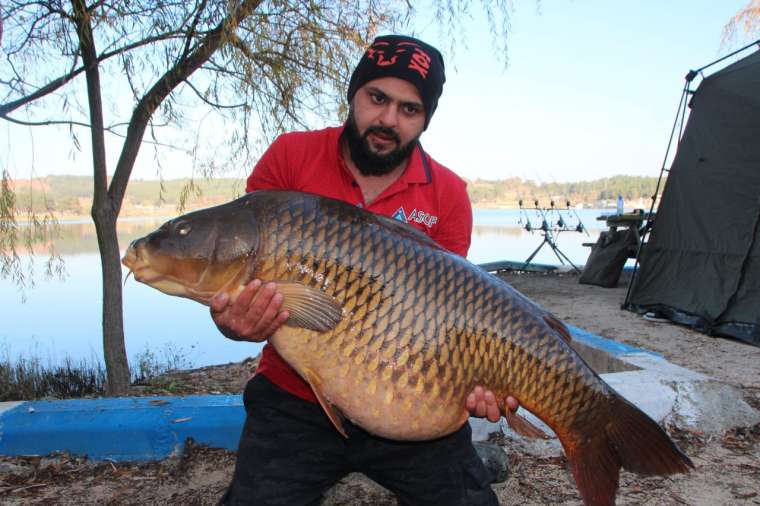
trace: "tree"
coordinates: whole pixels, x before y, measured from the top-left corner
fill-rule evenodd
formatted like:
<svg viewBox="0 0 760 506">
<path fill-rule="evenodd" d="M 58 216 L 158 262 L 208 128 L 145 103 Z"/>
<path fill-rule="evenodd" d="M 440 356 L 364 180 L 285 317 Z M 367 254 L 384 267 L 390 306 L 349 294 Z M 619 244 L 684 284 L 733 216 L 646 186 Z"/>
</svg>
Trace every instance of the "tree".
<svg viewBox="0 0 760 506">
<path fill-rule="evenodd" d="M 79 131 L 89 132 L 94 179 L 92 214 L 97 233 L 103 278 L 103 343 L 110 395 L 125 393 L 130 381 L 123 333 L 120 253 L 115 225 L 139 151 L 147 143 L 155 152 L 171 148 L 189 151 L 206 174 L 227 163 L 249 163 L 253 141 L 295 126 L 306 126 L 315 118 L 340 113 L 348 74 L 359 54 L 380 28 L 392 30 L 413 14 L 412 4 L 404 1 L 346 0 L 93 0 L 70 0 L 5 1 L 2 8 L 4 61 L 0 63 L 0 118 L 16 124 L 38 127 L 62 125 L 70 129 L 73 144 L 79 146 Z M 427 10 L 456 41 L 470 2 L 433 1 Z M 496 40 L 505 48 L 509 0 L 481 1 Z M 225 136 L 208 134 L 201 140 L 186 124 L 198 126 L 210 121 L 222 126 Z M 113 170 L 109 172 L 106 135 L 120 139 L 121 147 Z M 0 214 L 0 229 L 13 244 L 15 222 L 7 211 Z M 4 184 L 2 198 L 13 209 L 12 188 Z M 14 262 L 13 255 L 0 257 L 4 267 Z M 132 96 L 127 109 L 124 94 Z M 10 175 L 3 173 L 3 182 L 7 183 Z"/>
<path fill-rule="evenodd" d="M 760 0 L 749 0 L 746 6 L 738 11 L 729 21 L 725 26 L 723 38 L 724 42 L 728 42 L 736 37 L 736 32 L 740 29 L 749 39 L 757 39 L 760 35 Z"/>
</svg>

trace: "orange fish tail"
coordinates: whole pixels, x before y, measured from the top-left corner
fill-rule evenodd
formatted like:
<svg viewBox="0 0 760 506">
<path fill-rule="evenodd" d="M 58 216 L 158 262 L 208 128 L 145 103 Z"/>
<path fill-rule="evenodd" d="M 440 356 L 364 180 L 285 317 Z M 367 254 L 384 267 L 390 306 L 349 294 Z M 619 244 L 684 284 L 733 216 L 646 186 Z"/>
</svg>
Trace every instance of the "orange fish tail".
<svg viewBox="0 0 760 506">
<path fill-rule="evenodd" d="M 693 463 L 675 444 L 660 426 L 635 406 L 619 395 L 613 393 L 606 419 L 586 429 L 586 433 L 560 436 L 578 489 L 586 506 L 606 506 L 614 504 L 619 481 L 620 468 L 644 475 L 667 475 L 686 472 L 694 468 Z M 593 427 L 599 427 L 598 433 L 591 433 Z"/>
</svg>

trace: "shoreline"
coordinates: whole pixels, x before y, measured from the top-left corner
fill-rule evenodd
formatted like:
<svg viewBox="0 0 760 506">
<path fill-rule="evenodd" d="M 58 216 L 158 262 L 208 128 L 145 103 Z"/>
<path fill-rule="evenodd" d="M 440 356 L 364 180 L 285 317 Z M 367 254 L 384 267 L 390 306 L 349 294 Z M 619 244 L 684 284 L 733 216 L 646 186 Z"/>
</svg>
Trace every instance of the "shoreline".
<svg viewBox="0 0 760 506">
<path fill-rule="evenodd" d="M 124 209 L 120 212 L 117 223 L 122 222 L 146 220 L 164 220 L 174 218 L 181 213 L 174 207 L 166 207 L 156 211 L 136 211 Z M 92 217 L 88 214 L 62 213 L 53 212 L 53 217 L 58 224 L 94 224 Z M 522 209 L 517 206 L 502 204 L 493 204 L 483 205 L 479 204 L 472 207 L 473 211 L 518 211 Z M 616 210 L 615 206 L 585 205 L 581 207 L 572 206 L 569 208 L 557 206 L 556 211 L 578 211 L 597 210 L 603 212 Z M 207 206 L 188 207 L 182 211 L 183 214 L 225 203 L 221 201 Z M 25 225 L 32 223 L 28 220 L 17 220 L 16 224 Z M 523 207 L 522 210 L 528 212 L 535 211 L 534 207 Z M 639 207 L 626 206 L 627 209 L 639 209 Z"/>
<path fill-rule="evenodd" d="M 0 462 L 12 467 L 5 480 L 12 485 L 0 491 L 0 498 L 10 504 L 118 503 L 127 505 L 160 504 L 215 504 L 228 484 L 235 464 L 235 452 L 191 445 L 186 452 L 173 458 L 147 464 L 129 463 L 91 463 L 81 458 L 66 456 L 15 458 L 0 457 Z M 518 290 L 565 322 L 618 342 L 658 353 L 672 363 L 709 376 L 717 383 L 733 385 L 740 389 L 746 402 L 760 410 L 760 349 L 730 339 L 710 337 L 673 324 L 652 322 L 619 308 L 626 291 L 625 283 L 611 289 L 579 284 L 577 275 L 556 273 L 542 274 L 506 273 L 501 276 Z M 716 436 L 669 428 L 671 435 L 698 466 L 691 474 L 666 477 L 644 477 L 623 471 L 620 481 L 618 504 L 642 504 L 711 506 L 715 504 L 757 505 L 760 499 L 760 424 L 750 427 L 738 427 Z M 506 453 L 510 464 L 511 475 L 507 481 L 493 486 L 501 506 L 556 504 L 562 506 L 576 506 L 581 503 L 577 490 L 565 467 L 565 458 L 530 454 L 514 439 L 504 437 L 497 441 Z M 384 489 L 361 475 L 351 474 L 329 492 L 321 506 L 373 505 L 394 506 L 396 500 Z M 236 372 L 218 366 L 205 372 L 221 375 L 206 385 L 237 381 L 241 390 L 249 371 L 239 367 Z M 198 387 L 199 377 L 187 377 L 187 382 Z"/>
</svg>

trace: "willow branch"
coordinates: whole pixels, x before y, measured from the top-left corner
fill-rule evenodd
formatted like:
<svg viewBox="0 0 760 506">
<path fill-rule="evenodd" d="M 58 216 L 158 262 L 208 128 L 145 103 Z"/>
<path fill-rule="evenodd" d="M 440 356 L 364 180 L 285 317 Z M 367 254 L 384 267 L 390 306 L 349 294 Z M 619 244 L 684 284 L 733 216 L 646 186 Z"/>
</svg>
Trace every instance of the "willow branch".
<svg viewBox="0 0 760 506">
<path fill-rule="evenodd" d="M 85 65 L 82 66 L 54 80 L 30 94 L 13 101 L 0 105 L 0 117 L 7 119 L 7 114 L 19 108 L 45 96 L 55 91 L 63 86 L 81 73 L 86 71 L 90 68 Z M 113 57 L 140 47 L 164 40 L 168 40 L 176 37 L 179 32 L 173 31 L 144 39 L 115 50 L 104 53 L 92 62 L 89 66 L 96 66 L 105 61 Z"/>
<path fill-rule="evenodd" d="M 212 54 L 226 42 L 230 34 L 235 32 L 241 22 L 257 8 L 263 0 L 243 0 L 232 13 L 207 34 L 199 45 L 185 58 L 180 60 L 156 82 L 138 103 L 133 112 L 123 149 L 119 158 L 109 190 L 109 194 L 116 209 L 120 208 L 148 121 L 164 99 L 182 82 L 210 58 Z"/>
</svg>

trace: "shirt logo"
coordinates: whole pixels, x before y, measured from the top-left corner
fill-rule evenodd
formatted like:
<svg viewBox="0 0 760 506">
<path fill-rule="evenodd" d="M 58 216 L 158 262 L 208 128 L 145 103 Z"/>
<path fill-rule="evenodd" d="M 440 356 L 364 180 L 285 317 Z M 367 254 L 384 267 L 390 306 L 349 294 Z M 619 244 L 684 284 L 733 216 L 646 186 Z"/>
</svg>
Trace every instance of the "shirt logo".
<svg viewBox="0 0 760 506">
<path fill-rule="evenodd" d="M 404 210 L 403 207 L 399 207 L 399 208 L 391 217 L 403 223 L 408 223 L 408 221 Z"/>
<path fill-rule="evenodd" d="M 428 228 L 430 228 L 438 222 L 438 217 L 424 211 L 415 208 L 408 216 L 402 206 L 391 216 L 395 219 L 404 223 L 419 223 L 423 224 Z"/>
</svg>

